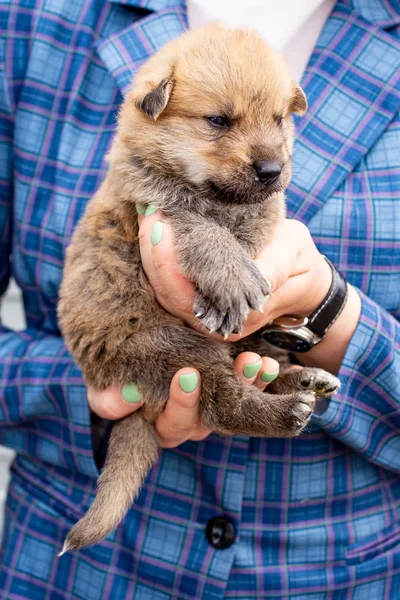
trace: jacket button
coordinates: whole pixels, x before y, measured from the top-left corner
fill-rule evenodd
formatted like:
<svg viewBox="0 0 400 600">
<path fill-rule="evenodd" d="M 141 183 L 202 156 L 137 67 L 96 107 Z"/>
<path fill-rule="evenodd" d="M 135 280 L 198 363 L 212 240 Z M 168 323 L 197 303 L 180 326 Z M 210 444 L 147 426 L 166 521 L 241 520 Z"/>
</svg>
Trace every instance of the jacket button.
<svg viewBox="0 0 400 600">
<path fill-rule="evenodd" d="M 215 549 L 225 549 L 231 546 L 234 542 L 236 538 L 236 528 L 231 520 L 222 516 L 211 518 L 206 527 L 206 535 L 209 542 Z"/>
</svg>

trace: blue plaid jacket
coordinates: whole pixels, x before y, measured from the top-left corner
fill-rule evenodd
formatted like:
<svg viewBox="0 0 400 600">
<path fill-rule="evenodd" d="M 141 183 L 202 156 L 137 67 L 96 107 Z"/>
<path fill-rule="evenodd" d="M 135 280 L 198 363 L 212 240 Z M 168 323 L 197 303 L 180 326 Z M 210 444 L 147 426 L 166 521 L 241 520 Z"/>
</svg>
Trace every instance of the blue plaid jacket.
<svg viewBox="0 0 400 600">
<path fill-rule="evenodd" d="M 1 558 L 0 591 L 1 599 L 91 600 L 110 599 L 165 600 L 252 598 L 311 600 L 398 600 L 400 596 L 400 202 L 400 7 L 399 0 L 347 0 L 339 2 L 325 25 L 302 81 L 311 109 L 299 122 L 294 158 L 294 176 L 288 195 L 289 214 L 307 223 L 320 248 L 360 291 L 363 305 L 361 318 L 340 370 L 342 390 L 322 417 L 315 417 L 308 431 L 295 440 L 210 437 L 201 443 L 190 442 L 163 454 L 123 524 L 99 546 L 55 558 L 69 527 L 80 518 L 92 500 L 98 473 L 93 456 L 89 412 L 81 376 L 65 347 L 57 326 L 56 307 L 65 249 L 85 205 L 105 175 L 103 158 L 114 132 L 116 111 L 136 69 L 149 55 L 186 26 L 183 0 L 0 0 L 0 242 L 0 285 L 4 291 L 11 271 L 23 292 L 28 328 L 20 333 L 0 328 L 0 441 L 18 451 L 11 477 Z M 234 522 L 238 534 L 234 544 L 220 551 L 209 544 L 204 531 L 209 518 L 225 514 Z"/>
</svg>

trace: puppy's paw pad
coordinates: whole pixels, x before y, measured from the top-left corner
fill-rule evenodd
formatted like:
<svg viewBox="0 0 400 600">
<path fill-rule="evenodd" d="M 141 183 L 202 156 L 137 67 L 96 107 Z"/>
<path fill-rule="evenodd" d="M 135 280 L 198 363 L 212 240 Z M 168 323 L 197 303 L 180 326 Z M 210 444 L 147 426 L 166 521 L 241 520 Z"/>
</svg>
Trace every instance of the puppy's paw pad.
<svg viewBox="0 0 400 600">
<path fill-rule="evenodd" d="M 327 372 L 322 369 L 311 369 L 305 368 L 301 373 L 300 385 L 304 389 L 314 390 L 316 394 L 321 397 L 330 396 L 338 390 L 340 386 L 340 382 L 338 378 Z"/>
</svg>

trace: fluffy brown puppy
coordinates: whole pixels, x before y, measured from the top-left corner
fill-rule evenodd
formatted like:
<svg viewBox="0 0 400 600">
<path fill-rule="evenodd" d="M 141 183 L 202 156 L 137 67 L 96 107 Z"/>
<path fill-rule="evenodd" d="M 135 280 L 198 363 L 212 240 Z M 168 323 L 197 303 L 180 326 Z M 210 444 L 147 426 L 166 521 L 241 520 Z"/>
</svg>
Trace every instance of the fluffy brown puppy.
<svg viewBox="0 0 400 600">
<path fill-rule="evenodd" d="M 60 325 L 67 344 L 83 372 L 85 380 L 97 388 L 136 382 L 145 402 L 142 410 L 114 424 L 106 461 L 99 481 L 96 499 L 87 514 L 73 527 L 66 540 L 64 551 L 98 542 L 117 526 L 131 504 L 153 462 L 157 459 L 159 446 L 153 423 L 167 402 L 170 381 L 177 370 L 189 364 L 200 371 L 202 384 L 201 411 L 204 424 L 223 435 L 290 437 L 299 434 L 312 415 L 317 389 L 331 393 L 339 386 L 336 378 L 320 370 L 310 369 L 292 372 L 283 366 L 288 363 L 281 352 L 281 377 L 264 393 L 239 381 L 233 371 L 233 357 L 245 348 L 276 356 L 276 351 L 249 338 L 242 344 L 223 344 L 206 338 L 163 310 L 157 302 L 141 266 L 138 241 L 138 225 L 135 204 L 159 206 L 174 229 L 177 251 L 185 274 L 198 285 L 194 311 L 206 327 L 224 336 L 241 331 L 250 309 L 261 310 L 270 287 L 252 260 L 268 241 L 277 222 L 284 216 L 284 190 L 290 181 L 293 134 L 292 114 L 306 111 L 306 97 L 289 75 L 284 61 L 256 33 L 212 24 L 172 41 L 146 63 L 138 75 L 120 110 L 117 133 L 109 155 L 110 168 L 105 181 L 89 203 L 68 250 L 59 304 Z"/>
</svg>

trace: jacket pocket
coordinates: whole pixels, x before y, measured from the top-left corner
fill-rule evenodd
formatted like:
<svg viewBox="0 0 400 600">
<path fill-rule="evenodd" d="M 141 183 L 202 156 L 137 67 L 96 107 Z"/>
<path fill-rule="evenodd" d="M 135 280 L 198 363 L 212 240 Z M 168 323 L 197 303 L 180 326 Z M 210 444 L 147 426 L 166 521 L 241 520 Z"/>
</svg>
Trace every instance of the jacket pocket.
<svg viewBox="0 0 400 600">
<path fill-rule="evenodd" d="M 375 558 L 399 546 L 400 551 L 400 523 L 395 523 L 395 524 L 386 528 L 380 532 L 350 546 L 349 547 L 346 553 L 345 558 L 348 565 L 356 565 Z"/>
</svg>

